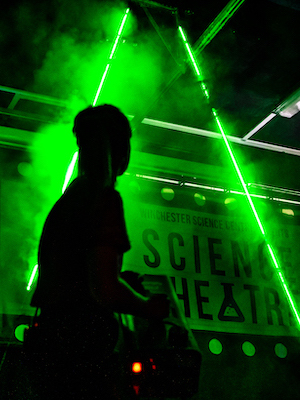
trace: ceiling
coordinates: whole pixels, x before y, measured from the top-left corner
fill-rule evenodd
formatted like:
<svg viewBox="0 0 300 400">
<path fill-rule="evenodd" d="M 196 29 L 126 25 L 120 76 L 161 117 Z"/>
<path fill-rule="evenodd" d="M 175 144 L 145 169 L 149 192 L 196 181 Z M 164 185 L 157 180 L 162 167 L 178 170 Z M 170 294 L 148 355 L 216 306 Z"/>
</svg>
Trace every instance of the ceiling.
<svg viewBox="0 0 300 400">
<path fill-rule="evenodd" d="M 75 4 L 70 0 L 27 1 L 19 0 L 3 4 L 0 20 L 0 58 L 1 62 L 0 93 L 0 142 L 26 146 L 30 140 L 30 132 L 36 132 L 45 124 L 71 120 L 75 112 L 91 103 L 103 72 L 103 63 L 115 36 L 114 26 L 118 25 L 121 11 L 129 5 L 131 9 L 130 27 L 125 33 L 105 83 L 99 102 L 113 102 L 127 114 L 132 115 L 138 138 L 135 150 L 160 156 L 214 167 L 220 180 L 225 178 L 218 168 L 231 168 L 218 128 L 210 109 L 215 108 L 247 177 L 253 182 L 300 191 L 299 175 L 300 171 L 300 112 L 291 118 L 283 118 L 278 112 L 285 100 L 300 88 L 300 57 L 299 38 L 300 6 L 298 0 L 257 0 L 233 1 L 226 0 L 194 1 L 180 0 L 116 2 L 89 0 Z M 190 43 L 194 48 L 210 97 L 208 102 L 196 77 L 177 29 L 178 23 L 183 27 Z M 221 12 L 235 2 L 236 8 L 221 30 L 211 31 L 226 14 Z M 242 139 L 272 112 L 276 115 L 269 123 L 246 140 Z M 153 126 L 153 121 L 162 121 L 176 125 L 163 125 Z"/>
</svg>

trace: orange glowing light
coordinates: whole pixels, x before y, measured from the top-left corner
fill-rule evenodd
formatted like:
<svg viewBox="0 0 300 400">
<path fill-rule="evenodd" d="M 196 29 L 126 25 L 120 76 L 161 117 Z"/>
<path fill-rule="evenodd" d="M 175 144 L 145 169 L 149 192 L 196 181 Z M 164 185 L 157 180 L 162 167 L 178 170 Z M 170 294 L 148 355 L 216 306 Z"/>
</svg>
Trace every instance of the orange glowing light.
<svg viewBox="0 0 300 400">
<path fill-rule="evenodd" d="M 139 393 L 140 387 L 136 385 L 133 385 L 133 388 L 137 396 L 139 395 Z"/>
<path fill-rule="evenodd" d="M 141 373 L 142 371 L 142 363 L 140 362 L 133 362 L 132 365 L 132 371 L 135 373 Z"/>
</svg>

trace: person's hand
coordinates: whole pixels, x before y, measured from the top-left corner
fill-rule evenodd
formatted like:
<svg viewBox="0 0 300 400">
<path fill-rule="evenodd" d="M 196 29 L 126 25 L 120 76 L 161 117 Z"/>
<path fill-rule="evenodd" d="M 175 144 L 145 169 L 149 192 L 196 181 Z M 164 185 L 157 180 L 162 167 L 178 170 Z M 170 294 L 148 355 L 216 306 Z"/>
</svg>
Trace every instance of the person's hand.
<svg viewBox="0 0 300 400">
<path fill-rule="evenodd" d="M 144 316 L 150 318 L 163 319 L 168 317 L 170 312 L 170 302 L 166 294 L 155 294 L 148 299 L 146 303 L 146 311 L 147 315 Z"/>
</svg>

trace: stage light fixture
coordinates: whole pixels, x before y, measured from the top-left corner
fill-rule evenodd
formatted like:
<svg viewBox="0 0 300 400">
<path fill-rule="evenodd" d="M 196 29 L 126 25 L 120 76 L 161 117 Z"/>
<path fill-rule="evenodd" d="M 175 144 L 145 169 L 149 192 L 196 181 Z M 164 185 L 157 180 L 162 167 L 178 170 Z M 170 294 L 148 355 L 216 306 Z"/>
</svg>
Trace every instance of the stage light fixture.
<svg viewBox="0 0 300 400">
<path fill-rule="evenodd" d="M 294 215 L 294 211 L 291 209 L 281 209 L 281 213 L 285 215 L 293 217 Z"/>
<path fill-rule="evenodd" d="M 132 366 L 131 368 L 133 373 L 138 374 L 142 372 L 143 368 L 143 366 L 141 362 L 134 362 L 133 361 Z"/>
<path fill-rule="evenodd" d="M 246 141 L 255 134 L 261 129 L 269 122 L 278 115 L 287 118 L 291 118 L 300 111 L 300 89 L 297 90 L 283 102 L 261 122 L 244 136 L 242 140 Z"/>
<path fill-rule="evenodd" d="M 235 198 L 231 197 L 227 197 L 224 202 L 225 205 L 227 209 L 231 211 L 236 209 L 237 205 L 237 200 Z"/>
<path fill-rule="evenodd" d="M 300 111 L 300 88 L 294 92 L 283 102 L 279 105 L 275 111 L 281 116 L 286 118 L 290 118 L 292 117 Z"/>
<path fill-rule="evenodd" d="M 171 188 L 165 187 L 161 189 L 161 195 L 164 200 L 168 201 L 172 201 L 174 199 L 175 195 L 175 193 L 173 189 Z"/>
<path fill-rule="evenodd" d="M 203 195 L 199 193 L 195 193 L 194 195 L 194 199 L 196 204 L 202 207 L 202 205 L 203 207 L 206 201 L 206 197 Z"/>
<path fill-rule="evenodd" d="M 129 375 L 132 387 L 142 398 L 190 398 L 198 392 L 199 384 L 199 376 L 202 358 L 201 353 L 190 348 L 179 347 L 175 348 L 162 348 L 140 349 L 133 353 L 129 351 L 125 361 L 129 369 Z"/>
</svg>

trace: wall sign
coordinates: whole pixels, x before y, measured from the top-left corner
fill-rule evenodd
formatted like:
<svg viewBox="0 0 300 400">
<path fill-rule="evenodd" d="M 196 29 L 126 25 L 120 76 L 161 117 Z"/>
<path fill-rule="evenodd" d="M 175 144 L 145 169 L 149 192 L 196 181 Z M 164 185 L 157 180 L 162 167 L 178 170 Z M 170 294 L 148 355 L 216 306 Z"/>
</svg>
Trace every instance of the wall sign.
<svg viewBox="0 0 300 400">
<path fill-rule="evenodd" d="M 126 211 L 127 228 L 133 248 L 124 256 L 124 268 L 147 274 L 165 274 L 171 277 L 192 329 L 201 330 L 268 335 L 298 335 L 298 331 L 266 248 L 265 243 L 253 219 L 235 213 L 231 216 L 216 215 L 178 208 L 142 204 L 137 202 Z M 298 240 L 300 228 L 294 225 L 279 226 L 274 219 L 268 222 L 268 231 L 272 232 L 271 242 L 277 254 L 293 295 L 297 297 L 297 285 L 300 281 L 295 272 L 299 248 Z"/>
</svg>

